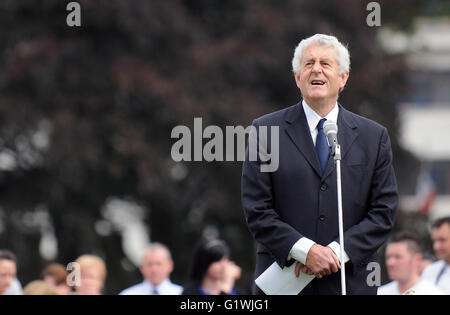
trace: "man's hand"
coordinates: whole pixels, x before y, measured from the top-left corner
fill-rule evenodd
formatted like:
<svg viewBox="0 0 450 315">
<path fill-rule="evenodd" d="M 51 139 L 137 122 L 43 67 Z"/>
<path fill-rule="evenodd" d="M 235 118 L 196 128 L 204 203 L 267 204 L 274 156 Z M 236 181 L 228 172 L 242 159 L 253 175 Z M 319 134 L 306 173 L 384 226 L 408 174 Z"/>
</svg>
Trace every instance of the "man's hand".
<svg viewBox="0 0 450 315">
<path fill-rule="evenodd" d="M 305 265 L 300 262 L 297 262 L 295 269 L 295 273 L 296 277 L 299 277 L 300 271 L 300 270 L 304 273 L 309 275 L 313 275 L 314 273 Z"/>
<path fill-rule="evenodd" d="M 325 247 L 318 244 L 314 244 L 310 249 L 307 255 L 306 260 L 306 265 L 300 264 L 302 263 L 297 263 L 295 270 L 295 273 L 298 278 L 300 270 L 305 273 L 310 275 L 314 274 L 318 278 L 320 279 L 326 275 L 329 275 L 336 272 L 340 269 L 340 264 L 338 258 L 330 247 Z"/>
</svg>

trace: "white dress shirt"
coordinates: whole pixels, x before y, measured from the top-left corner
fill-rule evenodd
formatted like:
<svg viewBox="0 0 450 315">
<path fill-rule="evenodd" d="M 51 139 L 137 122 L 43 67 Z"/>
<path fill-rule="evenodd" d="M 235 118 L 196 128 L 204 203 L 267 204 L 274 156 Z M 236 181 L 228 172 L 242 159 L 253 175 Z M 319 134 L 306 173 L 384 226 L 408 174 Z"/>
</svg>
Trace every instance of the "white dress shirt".
<svg viewBox="0 0 450 315">
<path fill-rule="evenodd" d="M 325 118 L 330 121 L 337 123 L 337 120 L 339 111 L 339 107 L 337 103 L 334 107 L 325 117 L 322 117 L 318 114 L 303 100 L 302 104 L 306 117 L 309 128 L 314 145 L 315 145 L 316 139 L 318 133 L 317 126 L 319 122 L 322 118 Z M 298 261 L 305 264 L 307 255 L 310 249 L 315 243 L 314 241 L 309 239 L 305 237 L 302 237 L 294 244 L 289 254 L 288 259 L 293 258 Z M 337 242 L 333 242 L 329 245 L 333 250 L 338 258 L 340 257 L 340 247 Z M 348 261 L 349 259 L 348 255 L 344 252 L 344 262 Z"/>
<path fill-rule="evenodd" d="M 402 295 L 400 294 L 407 295 L 443 295 L 444 293 L 440 290 L 432 283 L 426 280 L 422 279 L 420 281 L 410 288 L 401 294 L 398 287 L 398 281 L 393 281 L 379 287 L 377 294 L 380 295 Z"/>
<path fill-rule="evenodd" d="M 149 282 L 145 280 L 138 284 L 132 286 L 126 289 L 119 293 L 119 295 L 155 295 L 155 288 L 158 293 L 156 294 L 163 295 L 179 295 L 183 292 L 183 287 L 179 285 L 173 283 L 168 279 L 167 279 L 157 286 L 154 286 Z"/>
<path fill-rule="evenodd" d="M 23 290 L 22 286 L 20 282 L 17 278 L 14 278 L 12 282 L 8 288 L 3 294 L 6 295 L 21 295 L 23 294 Z"/>
<path fill-rule="evenodd" d="M 439 260 L 426 267 L 421 276 L 424 279 L 428 280 L 434 284 L 446 294 L 450 294 L 450 265 L 443 260 Z"/>
</svg>

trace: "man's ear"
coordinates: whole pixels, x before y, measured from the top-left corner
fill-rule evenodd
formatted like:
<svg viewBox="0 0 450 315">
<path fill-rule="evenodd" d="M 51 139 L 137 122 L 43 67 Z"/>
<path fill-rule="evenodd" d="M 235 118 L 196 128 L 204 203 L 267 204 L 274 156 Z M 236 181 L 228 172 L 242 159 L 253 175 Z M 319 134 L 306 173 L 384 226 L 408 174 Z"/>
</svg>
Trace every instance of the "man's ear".
<svg viewBox="0 0 450 315">
<path fill-rule="evenodd" d="M 414 256 L 414 258 L 416 261 L 418 265 L 420 265 L 423 259 L 423 257 L 421 253 L 416 253 Z"/>
<path fill-rule="evenodd" d="M 294 75 L 297 87 L 300 89 L 300 74 L 297 74 L 297 72 L 294 72 Z"/>
<path fill-rule="evenodd" d="M 341 82 L 340 87 L 340 89 L 343 89 L 344 88 L 349 77 L 349 72 L 347 72 L 340 75 Z"/>
</svg>

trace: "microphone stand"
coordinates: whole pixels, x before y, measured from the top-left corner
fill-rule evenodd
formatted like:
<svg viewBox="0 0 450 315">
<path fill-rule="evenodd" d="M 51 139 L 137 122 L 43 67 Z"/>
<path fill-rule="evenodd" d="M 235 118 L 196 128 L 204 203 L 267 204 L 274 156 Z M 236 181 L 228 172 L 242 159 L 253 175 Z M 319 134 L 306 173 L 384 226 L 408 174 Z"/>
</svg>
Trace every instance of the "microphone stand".
<svg viewBox="0 0 450 315">
<path fill-rule="evenodd" d="M 346 295 L 346 277 L 345 273 L 344 250 L 344 241 L 343 220 L 342 197 L 341 167 L 341 149 L 339 144 L 336 144 L 334 152 L 334 160 L 336 161 L 337 183 L 337 190 L 338 212 L 339 238 L 340 248 L 340 257 L 339 257 L 341 265 L 341 285 L 342 295 Z"/>
</svg>

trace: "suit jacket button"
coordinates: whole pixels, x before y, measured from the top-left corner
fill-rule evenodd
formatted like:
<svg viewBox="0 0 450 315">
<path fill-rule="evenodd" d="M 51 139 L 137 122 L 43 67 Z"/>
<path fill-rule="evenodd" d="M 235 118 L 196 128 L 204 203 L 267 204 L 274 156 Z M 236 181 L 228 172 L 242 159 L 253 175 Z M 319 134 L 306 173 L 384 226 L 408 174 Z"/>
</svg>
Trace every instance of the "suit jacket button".
<svg viewBox="0 0 450 315">
<path fill-rule="evenodd" d="M 324 221 L 326 217 L 325 215 L 320 215 L 319 218 L 320 221 Z"/>
<path fill-rule="evenodd" d="M 326 184 L 322 184 L 324 185 L 321 185 L 320 189 L 322 190 L 320 191 L 325 191 L 328 187 Z"/>
</svg>

